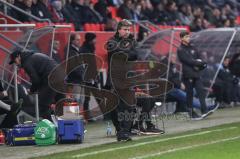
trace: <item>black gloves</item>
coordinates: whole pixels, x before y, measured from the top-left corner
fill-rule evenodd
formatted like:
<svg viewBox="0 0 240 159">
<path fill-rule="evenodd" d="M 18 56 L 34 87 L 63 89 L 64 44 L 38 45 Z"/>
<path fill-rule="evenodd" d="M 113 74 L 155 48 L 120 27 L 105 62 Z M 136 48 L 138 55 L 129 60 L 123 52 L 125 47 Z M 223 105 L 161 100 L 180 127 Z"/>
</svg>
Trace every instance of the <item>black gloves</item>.
<svg viewBox="0 0 240 159">
<path fill-rule="evenodd" d="M 200 71 L 206 68 L 207 67 L 207 63 L 203 61 L 200 59 L 196 59 L 196 65 L 192 68 L 196 71 Z"/>
</svg>

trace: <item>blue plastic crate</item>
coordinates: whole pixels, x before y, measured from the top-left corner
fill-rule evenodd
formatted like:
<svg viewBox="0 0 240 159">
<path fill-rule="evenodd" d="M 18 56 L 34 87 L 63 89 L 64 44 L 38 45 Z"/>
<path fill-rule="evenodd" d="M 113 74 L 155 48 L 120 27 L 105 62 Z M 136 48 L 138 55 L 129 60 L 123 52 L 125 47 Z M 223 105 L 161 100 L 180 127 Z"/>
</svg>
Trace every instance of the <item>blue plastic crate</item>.
<svg viewBox="0 0 240 159">
<path fill-rule="evenodd" d="M 76 120 L 58 120 L 58 143 L 82 143 L 84 139 L 84 125 L 83 120 L 78 119 Z"/>
</svg>

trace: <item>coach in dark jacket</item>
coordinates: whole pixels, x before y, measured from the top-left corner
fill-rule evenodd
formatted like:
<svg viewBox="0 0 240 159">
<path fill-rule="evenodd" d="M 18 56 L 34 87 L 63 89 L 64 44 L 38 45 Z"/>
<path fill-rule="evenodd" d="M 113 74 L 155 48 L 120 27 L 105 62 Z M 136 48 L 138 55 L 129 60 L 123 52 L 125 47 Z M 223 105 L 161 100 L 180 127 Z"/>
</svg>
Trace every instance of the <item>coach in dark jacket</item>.
<svg viewBox="0 0 240 159">
<path fill-rule="evenodd" d="M 128 61 L 132 61 L 137 60 L 137 56 L 135 50 L 136 46 L 136 42 L 134 38 L 130 33 L 130 29 L 132 24 L 131 22 L 125 19 L 124 19 L 118 23 L 117 31 L 113 37 L 109 39 L 106 46 L 108 53 L 108 66 L 107 88 L 112 89 L 112 85 L 111 80 L 110 71 L 112 56 L 115 54 L 124 53 L 128 54 Z M 131 139 L 129 135 L 130 128 L 131 130 L 132 122 L 130 118 L 126 119 L 126 117 L 123 117 L 123 119 L 119 119 L 119 115 L 121 114 L 128 115 L 132 113 L 133 113 L 133 108 L 127 104 L 124 100 L 119 97 L 119 104 L 116 109 L 111 112 L 111 118 L 117 132 L 117 140 L 120 141 L 126 141 L 131 140 Z M 124 89 L 128 89 L 129 88 L 124 88 L 124 86 L 120 86 Z"/>
<path fill-rule="evenodd" d="M 128 61 L 134 61 L 138 59 L 136 52 L 137 43 L 132 34 L 129 34 L 128 38 L 127 36 L 126 38 L 121 35 L 120 35 L 119 31 L 117 31 L 114 36 L 109 39 L 106 45 L 106 47 L 108 54 L 108 73 L 106 86 L 107 88 L 111 88 L 110 73 L 110 65 L 112 56 L 116 53 L 123 52 L 128 54 Z M 122 26 L 119 22 L 117 30 L 120 30 Z M 122 22 L 124 23 L 124 19 Z"/>
<path fill-rule="evenodd" d="M 177 51 L 178 57 L 182 65 L 183 82 L 186 88 L 187 98 L 187 105 L 189 109 L 190 115 L 194 121 L 194 119 L 201 119 L 202 117 L 206 117 L 209 114 L 207 110 L 205 99 L 205 94 L 200 76 L 201 76 L 201 70 L 202 70 L 206 67 L 206 63 L 201 60 L 199 54 L 195 48 L 190 44 L 190 37 L 188 32 L 181 32 L 180 35 L 181 40 L 181 44 Z M 193 101 L 193 89 L 195 88 L 201 104 L 201 108 L 202 116 L 200 117 L 193 113 L 193 109 L 192 105 Z"/>
<path fill-rule="evenodd" d="M 39 98 L 39 109 L 40 117 L 44 118 L 51 119 L 51 115 L 50 106 L 54 101 L 56 102 L 61 99 L 64 98 L 64 95 L 57 93 L 51 88 L 49 87 L 48 82 L 48 77 L 53 69 L 57 66 L 57 63 L 52 59 L 46 55 L 45 55 L 41 53 L 36 53 L 25 51 L 14 51 L 10 56 L 11 60 L 8 64 L 12 64 L 14 63 L 20 67 L 22 67 L 29 76 L 32 83 L 30 90 L 30 93 L 33 93 L 38 92 Z M 58 77 L 55 78 L 58 79 Z"/>
</svg>

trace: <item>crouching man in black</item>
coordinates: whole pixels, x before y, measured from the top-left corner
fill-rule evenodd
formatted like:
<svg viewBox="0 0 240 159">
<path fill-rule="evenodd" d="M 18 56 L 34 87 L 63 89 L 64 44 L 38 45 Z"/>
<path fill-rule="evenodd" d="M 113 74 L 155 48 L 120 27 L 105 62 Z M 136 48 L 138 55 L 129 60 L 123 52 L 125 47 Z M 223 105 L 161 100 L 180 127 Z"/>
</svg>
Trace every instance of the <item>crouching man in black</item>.
<svg viewBox="0 0 240 159">
<path fill-rule="evenodd" d="M 50 105 L 55 102 L 56 102 L 61 99 L 65 98 L 66 97 L 62 94 L 56 92 L 51 88 L 49 87 L 48 82 L 48 77 L 51 72 L 57 65 L 56 61 L 55 61 L 46 55 L 45 55 L 41 53 L 35 53 L 28 51 L 22 51 L 18 50 L 13 52 L 10 56 L 10 60 L 9 64 L 13 64 L 14 63 L 19 67 L 23 68 L 25 71 L 29 76 L 32 83 L 29 94 L 36 93 L 38 93 L 39 97 L 39 112 L 40 117 L 51 120 L 51 112 Z M 58 77 L 55 78 L 58 79 Z"/>
<path fill-rule="evenodd" d="M 205 98 L 205 94 L 204 87 L 201 80 L 201 70 L 202 70 L 207 67 L 207 64 L 201 59 L 199 54 L 195 48 L 190 44 L 190 36 L 188 32 L 181 32 L 180 35 L 181 40 L 181 44 L 177 51 L 178 57 L 180 61 L 182 64 L 182 75 L 183 75 L 182 79 L 184 84 L 186 88 L 187 98 L 187 106 L 189 110 L 189 114 L 192 120 L 200 120 L 209 115 L 209 112 L 206 105 Z M 193 112 L 193 101 L 194 89 L 195 87 L 201 106 L 201 110 L 202 116 L 198 116 L 197 114 Z"/>
</svg>

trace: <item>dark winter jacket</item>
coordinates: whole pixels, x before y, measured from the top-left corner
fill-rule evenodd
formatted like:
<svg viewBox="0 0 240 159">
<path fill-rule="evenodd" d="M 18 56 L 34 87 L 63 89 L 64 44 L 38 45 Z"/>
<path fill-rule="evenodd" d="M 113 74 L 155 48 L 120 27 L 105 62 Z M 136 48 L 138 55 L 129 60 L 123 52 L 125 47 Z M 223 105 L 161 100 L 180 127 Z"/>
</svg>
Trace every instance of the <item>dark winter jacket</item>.
<svg viewBox="0 0 240 159">
<path fill-rule="evenodd" d="M 195 48 L 191 45 L 186 46 L 186 45 L 181 44 L 181 46 L 179 47 L 177 52 L 178 56 L 179 59 L 182 64 L 182 70 L 183 78 L 200 78 L 200 72 L 202 72 L 196 69 L 197 68 L 201 67 L 206 63 L 198 61 L 197 59 L 201 59 L 199 54 Z"/>
<path fill-rule="evenodd" d="M 48 8 L 43 2 L 39 1 L 34 5 L 32 5 L 32 9 L 31 10 L 32 14 L 40 18 L 41 19 L 48 19 L 52 21 L 52 16 L 49 10 L 48 9 Z"/>
<path fill-rule="evenodd" d="M 110 62 L 111 58 L 114 53 L 123 52 L 128 54 L 128 61 L 133 61 L 137 60 L 137 55 L 136 51 L 137 43 L 134 38 L 133 35 L 130 35 L 129 38 L 125 39 L 120 37 L 119 36 L 117 32 L 113 37 L 109 39 L 107 43 L 108 59 L 108 64 L 110 64 Z M 124 46 L 128 45 L 127 46 L 127 47 Z M 124 44 L 125 43 L 127 44 Z"/>
<path fill-rule="evenodd" d="M 48 77 L 50 73 L 57 65 L 57 63 L 52 59 L 46 55 L 41 53 L 25 52 L 24 52 L 20 54 L 21 60 L 21 66 L 29 76 L 32 83 L 31 89 L 30 87 L 31 92 L 34 92 L 38 90 L 43 87 L 48 85 Z"/>
<path fill-rule="evenodd" d="M 80 84 L 83 80 L 84 69 L 82 65 L 78 67 L 70 72 L 68 72 L 69 74 L 67 80 L 68 83 Z M 69 53 L 68 58 L 74 57 L 75 56 L 79 56 L 80 54 L 80 48 L 78 51 L 75 47 L 74 48 L 71 44 L 69 48 Z M 75 62 L 78 63 L 80 62 L 78 61 L 74 61 L 76 62 L 72 61 L 75 63 Z M 79 58 L 75 58 L 75 60 L 79 60 Z M 72 64 L 68 63 L 69 66 Z"/>
<path fill-rule="evenodd" d="M 134 61 L 138 59 L 137 53 L 136 51 L 137 43 L 134 38 L 133 35 L 131 35 L 126 39 L 119 37 L 118 31 L 113 37 L 109 39 L 106 45 L 106 48 L 108 52 L 108 75 L 107 79 L 106 88 L 110 89 L 111 85 L 110 74 L 110 65 L 111 59 L 113 55 L 113 54 L 120 53 L 124 53 L 128 54 L 128 61 Z"/>
</svg>

